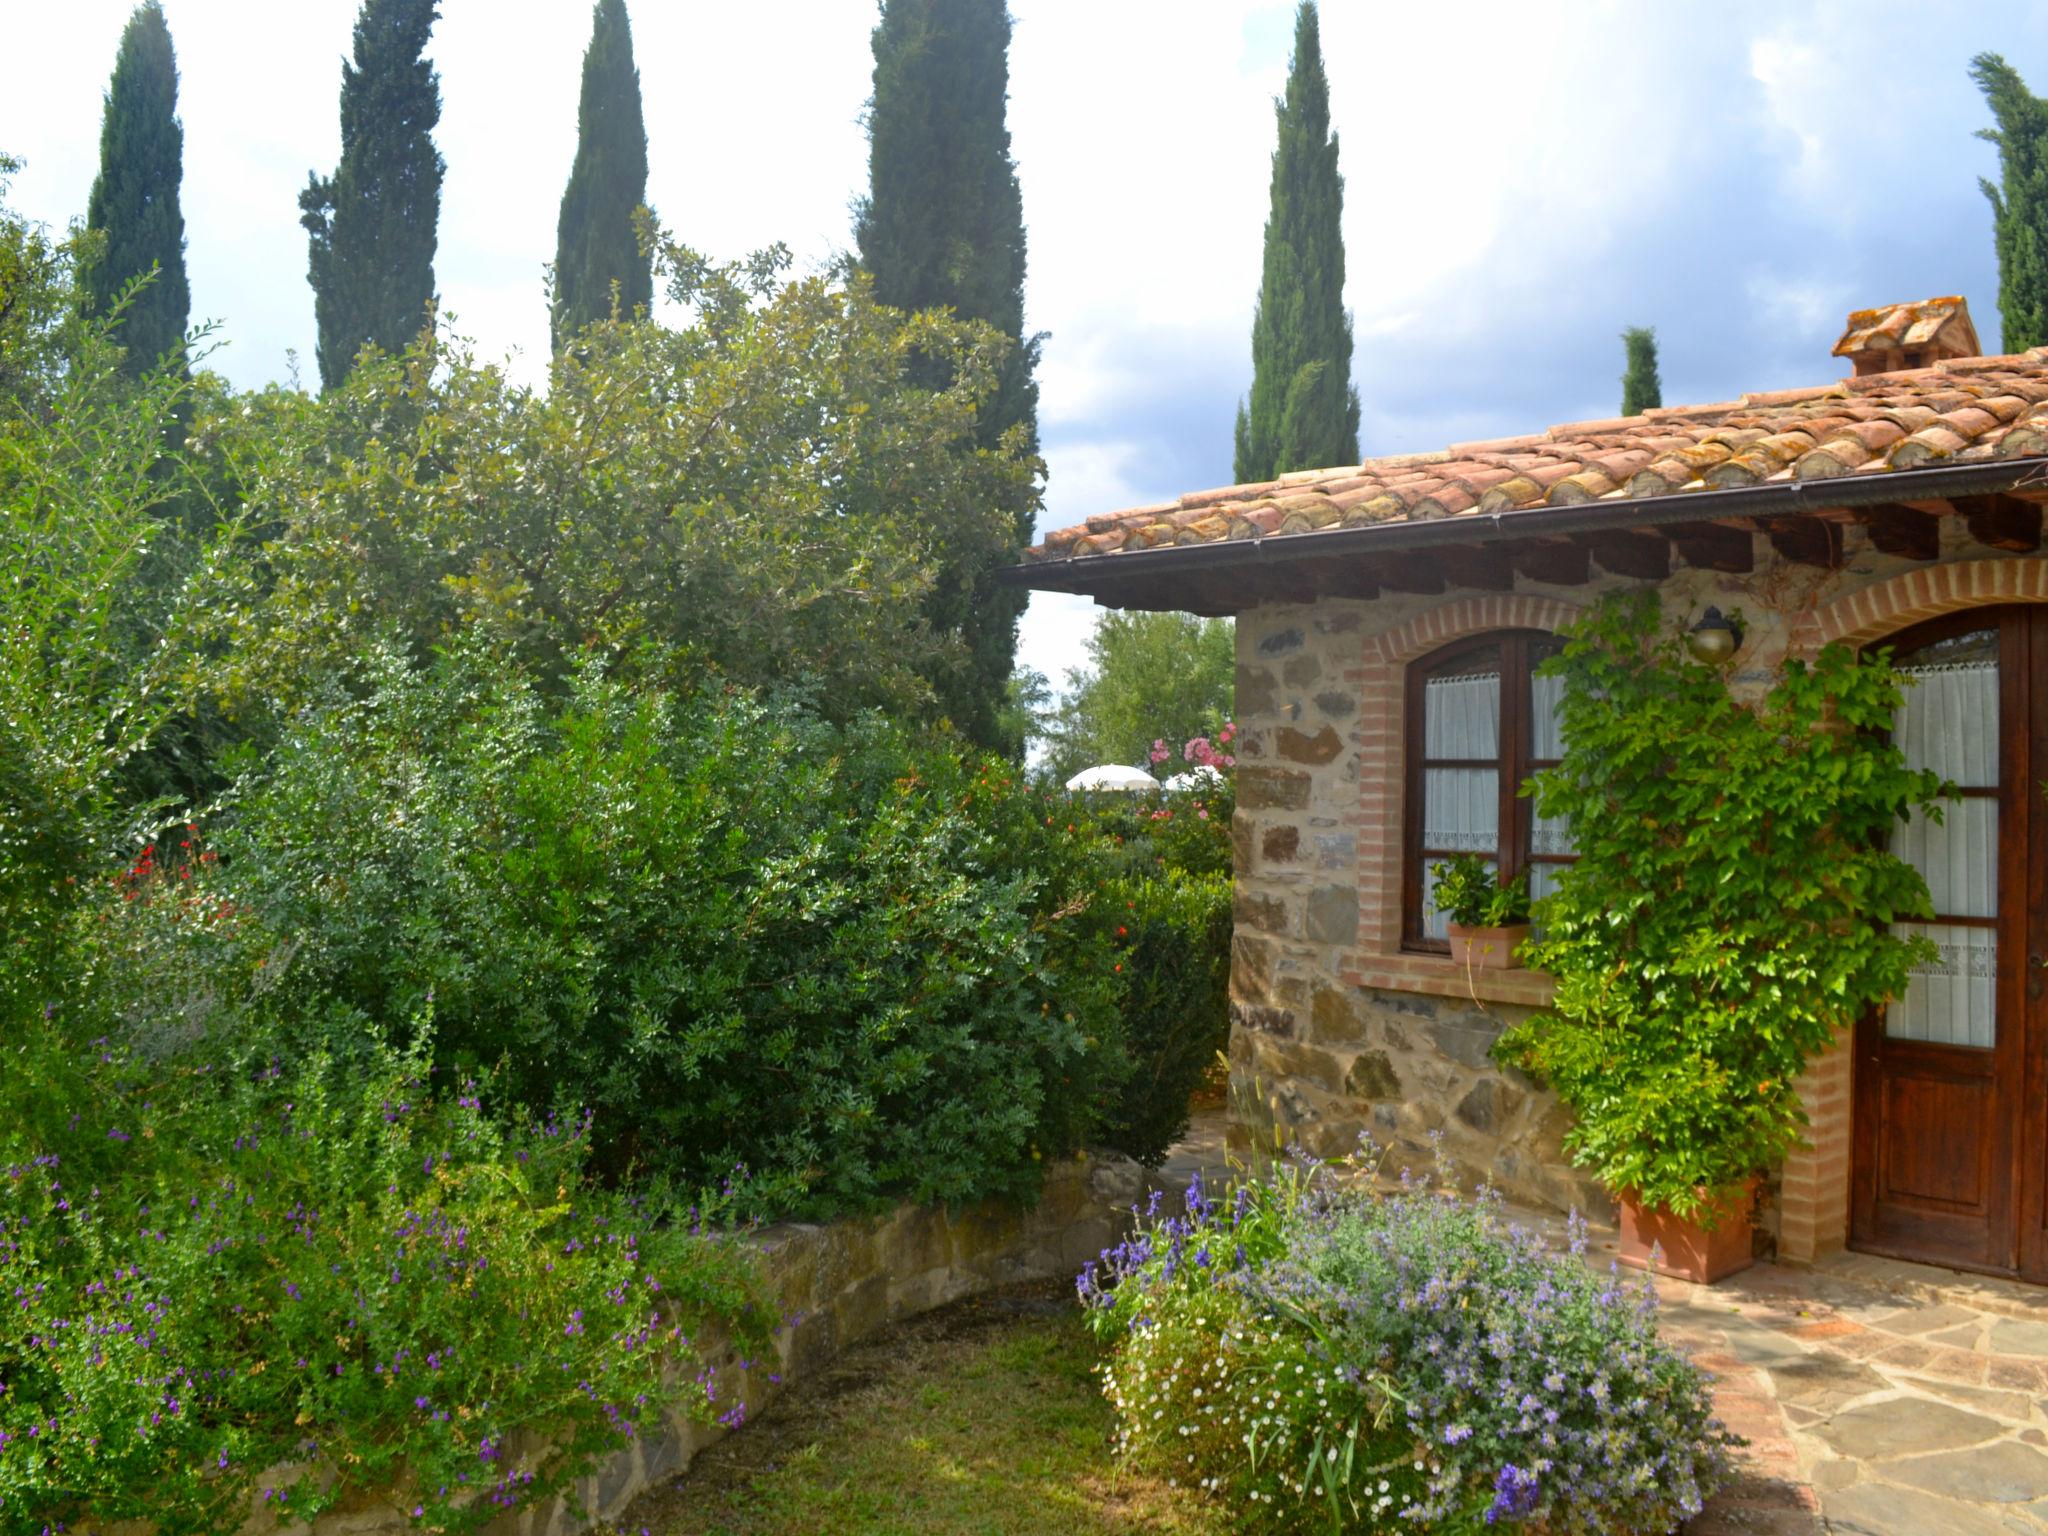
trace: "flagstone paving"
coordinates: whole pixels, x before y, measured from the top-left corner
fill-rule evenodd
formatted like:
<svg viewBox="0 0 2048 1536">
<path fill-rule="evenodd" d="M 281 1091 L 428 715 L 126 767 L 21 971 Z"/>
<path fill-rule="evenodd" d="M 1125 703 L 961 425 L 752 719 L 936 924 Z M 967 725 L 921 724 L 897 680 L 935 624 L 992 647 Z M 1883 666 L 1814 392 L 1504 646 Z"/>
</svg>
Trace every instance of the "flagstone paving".
<svg viewBox="0 0 2048 1536">
<path fill-rule="evenodd" d="M 1751 1440 L 1742 1479 L 1687 1527 L 1689 1536 L 2048 1536 L 2048 1294 L 2028 1287 L 1861 1256 L 1847 1256 L 1811 1271 L 1763 1265 L 1710 1288 L 1660 1280 L 1665 1331 L 1715 1375 L 1717 1403 L 1727 1423 Z"/>
</svg>

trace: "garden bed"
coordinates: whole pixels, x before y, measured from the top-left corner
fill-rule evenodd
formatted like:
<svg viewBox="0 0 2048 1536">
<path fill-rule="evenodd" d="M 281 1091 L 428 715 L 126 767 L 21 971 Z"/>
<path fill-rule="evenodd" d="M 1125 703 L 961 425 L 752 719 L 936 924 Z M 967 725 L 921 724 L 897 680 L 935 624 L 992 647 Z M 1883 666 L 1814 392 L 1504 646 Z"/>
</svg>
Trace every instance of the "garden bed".
<svg viewBox="0 0 2048 1536">
<path fill-rule="evenodd" d="M 784 1536 L 828 1530 L 854 1536 L 901 1532 L 1068 1536 L 1131 1532 L 1200 1536 L 1226 1529 L 1219 1510 L 1160 1480 L 1117 1468 L 1111 1459 L 1112 1414 L 1094 1374 L 1100 1349 L 1088 1338 L 1069 1283 L 1057 1281 L 1005 1288 L 925 1314 L 842 1353 L 801 1391 L 778 1400 L 740 1433 L 702 1452 L 684 1477 L 640 1499 L 612 1529 L 655 1536 Z"/>
</svg>

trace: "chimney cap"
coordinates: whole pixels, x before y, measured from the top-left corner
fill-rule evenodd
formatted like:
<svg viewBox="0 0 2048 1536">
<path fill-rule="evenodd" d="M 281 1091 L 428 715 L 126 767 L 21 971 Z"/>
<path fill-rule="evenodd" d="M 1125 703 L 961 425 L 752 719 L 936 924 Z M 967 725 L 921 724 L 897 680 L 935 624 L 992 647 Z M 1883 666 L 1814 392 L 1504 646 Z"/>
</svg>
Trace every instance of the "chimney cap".
<svg viewBox="0 0 2048 1536">
<path fill-rule="evenodd" d="M 1834 347 L 1832 355 L 1852 358 L 1857 375 L 1923 367 L 1947 359 L 1980 356 L 1980 344 L 1963 297 L 1954 295 L 1855 311 L 1848 316 L 1845 331 Z"/>
</svg>

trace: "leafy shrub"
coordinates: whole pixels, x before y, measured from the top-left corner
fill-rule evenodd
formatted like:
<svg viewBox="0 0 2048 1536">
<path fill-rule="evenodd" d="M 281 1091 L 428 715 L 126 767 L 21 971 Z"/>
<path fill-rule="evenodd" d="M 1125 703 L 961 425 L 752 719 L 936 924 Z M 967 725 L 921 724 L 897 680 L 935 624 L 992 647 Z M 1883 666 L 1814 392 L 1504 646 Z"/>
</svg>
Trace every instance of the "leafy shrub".
<svg viewBox="0 0 2048 1536">
<path fill-rule="evenodd" d="M 132 794 L 134 765 L 216 664 L 196 632 L 219 590 L 218 569 L 237 540 L 232 526 L 203 539 L 189 537 L 171 513 L 182 499 L 205 500 L 183 456 L 165 448 L 192 390 L 180 371 L 161 371 L 127 382 L 106 319 L 67 322 L 66 360 L 41 359 L 38 387 L 21 399 L 0 388 L 0 649 L 0 1000 L 47 1002 L 43 981 L 62 960 L 51 947 L 79 884 L 91 880 L 163 810 Z M 31 288 L 57 279 L 19 270 L 22 227 L 0 207 L 0 308 L 25 316 L 69 299 Z M 0 359 L 0 380 L 14 360 Z M 28 286 L 11 293 L 10 277 Z M 0 333 L 14 321 L 0 314 Z"/>
<path fill-rule="evenodd" d="M 1079 1286 L 1094 1329 L 1112 1351 L 1104 1373 L 1124 1456 L 1215 1494 L 1248 1529 L 1477 1531 L 1501 1525 L 1627 1536 L 1676 1529 L 1724 1479 L 1733 1438 L 1712 1419 L 1706 1378 L 1656 1337 L 1654 1292 L 1586 1269 L 1581 1228 L 1566 1256 L 1506 1223 L 1495 1195 L 1461 1202 L 1406 1183 L 1398 1193 L 1284 1166 L 1266 1179 L 1239 1184 L 1219 1206 L 1195 1183 L 1182 1212 L 1160 1216 L 1158 1199 L 1136 1235 L 1084 1271 Z"/>
<path fill-rule="evenodd" d="M 1120 952 L 1120 1014 L 1131 1075 L 1110 1108 L 1102 1134 L 1104 1144 L 1154 1166 L 1186 1130 L 1192 1097 L 1227 1044 L 1233 791 L 1226 779 L 1203 790 L 1166 792 L 1156 797 L 1047 797 L 1047 805 L 1075 831 L 1092 835 L 1095 860 L 1106 883 L 1090 919 L 1115 927 L 1112 941 Z"/>
<path fill-rule="evenodd" d="M 469 1071 L 501 1066 L 503 1089 L 534 1112 L 595 1110 L 598 1165 L 699 1186 L 744 1163 L 757 1208 L 822 1214 L 899 1198 L 956 1200 L 1035 1193 L 1041 1160 L 1081 1145 L 1123 1073 L 1111 935 L 1087 913 L 1096 896 L 1090 838 L 1047 819 L 1010 770 L 868 716 L 842 727 L 736 695 L 689 702 L 623 688 L 586 669 L 560 713 L 532 685 L 473 649 L 460 649 L 422 675 L 388 651 L 362 672 L 363 699 L 337 693 L 294 724 L 215 835 L 217 895 L 239 914 L 219 971 L 289 956 L 254 1006 L 284 1023 L 343 1010 L 366 1023 L 406 1019 L 433 1002 L 440 1059 Z"/>
<path fill-rule="evenodd" d="M 1937 775 L 1910 771 L 1888 736 L 1902 684 L 1887 662 L 1829 645 L 1809 665 L 1794 658 L 1753 706 L 1732 698 L 1718 669 L 1691 660 L 1651 593 L 1609 598 L 1583 620 L 1543 670 L 1564 679 L 1564 759 L 1531 784 L 1540 815 L 1570 818 L 1579 855 L 1537 910 L 1545 931 L 1525 956 L 1558 980 L 1552 1007 L 1504 1033 L 1496 1054 L 1546 1080 L 1576 1115 L 1566 1146 L 1611 1189 L 1686 1215 L 1712 1207 L 1715 1194 L 1778 1162 L 1797 1141 L 1806 1118 L 1794 1084 L 1807 1063 L 1871 1006 L 1903 991 L 1911 968 L 1932 947 L 1889 932 L 1889 923 L 1931 914 L 1926 883 L 1884 845 L 1901 816 L 1939 813 Z"/>
<path fill-rule="evenodd" d="M 1481 928 L 1510 926 L 1528 922 L 1530 907 L 1526 872 L 1501 886 L 1492 868 L 1476 854 L 1459 854 L 1433 866 L 1434 886 L 1434 906 L 1461 927 Z"/>
<path fill-rule="evenodd" d="M 1061 801 L 1068 820 L 1091 826 L 1103 843 L 1114 870 L 1133 877 L 1149 876 L 1166 869 L 1190 874 L 1230 876 L 1233 868 L 1232 823 L 1234 791 L 1229 783 L 1197 791 L 1178 791 L 1140 798 L 1133 796 L 1100 797 L 1092 803 L 1071 799 Z"/>
<path fill-rule="evenodd" d="M 680 325 L 634 319 L 593 325 L 551 358 L 546 389 L 526 388 L 449 335 L 428 333 L 402 356 L 373 358 L 317 399 L 282 387 L 230 400 L 195 424 L 195 447 L 209 462 L 233 465 L 267 541 L 243 602 L 222 610 L 232 700 L 246 709 L 307 702 L 313 685 L 396 632 L 417 664 L 451 637 L 492 636 L 554 686 L 590 650 L 612 656 L 624 675 L 686 693 L 710 686 L 811 686 L 821 709 L 841 719 L 872 706 L 983 729 L 987 682 L 963 637 L 977 630 L 973 614 L 937 614 L 932 594 L 939 572 L 1007 561 L 1035 502 L 1036 463 L 1022 434 L 983 447 L 978 413 L 998 386 L 1008 343 L 996 329 L 934 311 L 911 316 L 879 304 L 860 274 L 788 275 L 786 251 L 720 267 L 657 237 L 655 258 Z"/>
<path fill-rule="evenodd" d="M 1191 873 L 1169 865 L 1152 876 L 1114 880 L 1103 889 L 1102 911 L 1118 920 L 1116 942 L 1122 947 L 1120 1013 L 1132 1073 L 1110 1108 L 1102 1140 L 1144 1164 L 1155 1167 L 1187 1130 L 1191 1099 L 1228 1041 L 1229 946 L 1232 927 L 1232 886 L 1228 874 Z"/>
<path fill-rule="evenodd" d="M 391 1489 L 429 1527 L 458 1530 L 550 1493 L 678 1406 L 705 1420 L 724 1410 L 709 1374 L 664 1381 L 662 1363 L 706 1323 L 725 1326 L 748 1348 L 767 1339 L 746 1266 L 727 1244 L 660 1220 L 662 1210 L 592 1191 L 583 1181 L 589 1121 L 494 1120 L 472 1084 L 433 1086 L 424 1048 L 399 1053 L 361 1044 L 348 1056 L 159 1069 L 105 1046 L 70 1049 L 51 1023 L 16 1031 L 0 1106 L 56 1090 L 67 1115 L 7 1120 L 0 1132 L 0 1291 L 13 1299 L 0 1325 L 0 1527 L 29 1531 L 80 1518 L 147 1518 L 171 1534 L 233 1529 L 253 1504 L 300 1520 L 354 1491 Z M 270 1475 L 284 1462 L 302 1463 L 305 1476 Z"/>
</svg>

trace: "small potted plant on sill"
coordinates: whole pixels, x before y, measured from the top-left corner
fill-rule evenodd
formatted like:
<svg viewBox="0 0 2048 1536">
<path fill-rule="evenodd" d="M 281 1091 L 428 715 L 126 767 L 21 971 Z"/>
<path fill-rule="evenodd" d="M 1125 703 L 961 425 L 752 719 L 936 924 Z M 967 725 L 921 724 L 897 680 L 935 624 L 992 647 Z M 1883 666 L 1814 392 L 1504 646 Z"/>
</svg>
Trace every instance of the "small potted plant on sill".
<svg viewBox="0 0 2048 1536">
<path fill-rule="evenodd" d="M 1462 854 L 1433 866 L 1435 907 L 1448 916 L 1451 957 L 1457 964 L 1490 969 L 1519 968 L 1516 950 L 1530 932 L 1530 904 L 1525 874 L 1501 885 L 1492 869 L 1477 854 Z"/>
</svg>

